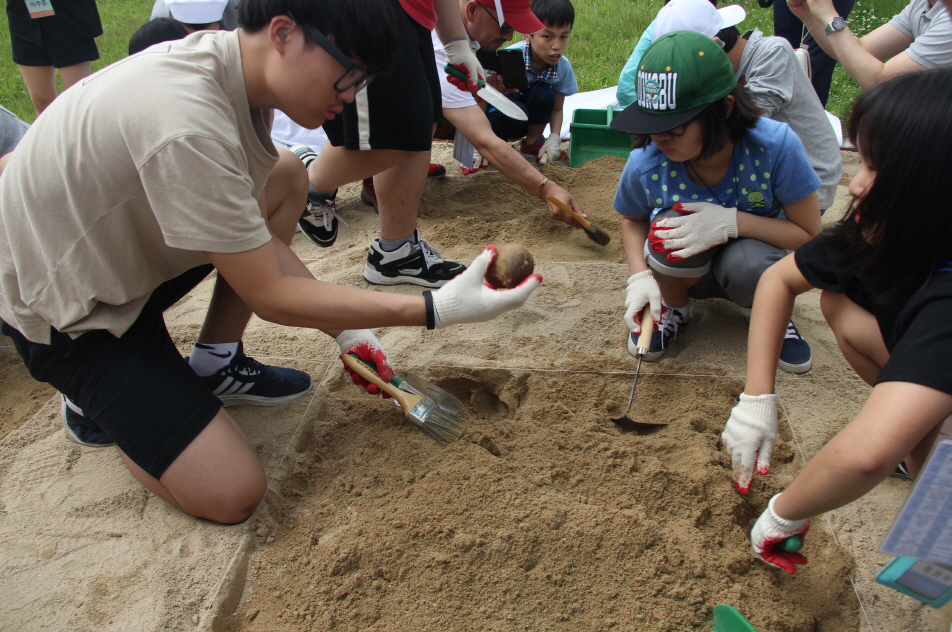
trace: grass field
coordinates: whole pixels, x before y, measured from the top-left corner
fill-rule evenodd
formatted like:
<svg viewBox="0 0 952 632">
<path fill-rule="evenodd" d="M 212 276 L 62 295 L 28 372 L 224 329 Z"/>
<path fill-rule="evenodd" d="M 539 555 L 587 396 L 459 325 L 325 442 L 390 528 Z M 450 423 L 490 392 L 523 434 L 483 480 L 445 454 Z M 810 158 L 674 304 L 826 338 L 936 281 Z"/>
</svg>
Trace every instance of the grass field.
<svg viewBox="0 0 952 632">
<path fill-rule="evenodd" d="M 619 74 L 642 32 L 662 5 L 660 0 L 575 0 L 577 19 L 567 54 L 575 69 L 581 90 L 592 90 L 615 85 Z M 129 37 L 149 17 L 153 0 L 97 0 L 105 32 L 97 41 L 102 58 L 93 64 L 94 70 L 125 56 Z M 10 60 L 9 31 L 5 22 L 0 32 L 0 48 L 3 52 L 0 64 L 0 103 L 28 122 L 34 121 L 35 113 L 19 73 Z M 884 23 L 907 3 L 903 0 L 857 0 L 849 21 L 852 30 L 858 34 L 864 34 Z M 844 119 L 848 114 L 851 102 L 860 89 L 839 66 L 834 76 L 828 110 Z M 739 26 L 743 29 L 756 27 L 772 35 L 772 9 L 761 9 L 755 0 L 737 0 L 747 11 L 749 17 Z"/>
</svg>

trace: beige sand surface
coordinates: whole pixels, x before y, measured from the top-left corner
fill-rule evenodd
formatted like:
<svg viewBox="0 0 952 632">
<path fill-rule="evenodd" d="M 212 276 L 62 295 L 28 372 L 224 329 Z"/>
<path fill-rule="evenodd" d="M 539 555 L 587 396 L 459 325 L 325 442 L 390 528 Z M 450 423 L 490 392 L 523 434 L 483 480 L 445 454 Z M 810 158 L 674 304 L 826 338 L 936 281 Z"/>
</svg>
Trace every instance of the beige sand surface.
<svg viewBox="0 0 952 632">
<path fill-rule="evenodd" d="M 594 221 L 614 236 L 603 249 L 579 232 L 549 221 L 540 203 L 493 172 L 463 177 L 453 165 L 446 180 L 429 184 L 419 224 L 424 235 L 449 258 L 467 262 L 487 243 L 519 242 L 529 247 L 546 282 L 524 308 L 488 323 L 434 331 L 391 328 L 378 331 L 399 373 L 414 371 L 454 393 L 466 404 L 467 433 L 460 442 L 441 451 L 390 403 L 360 394 L 345 381 L 333 341 L 318 333 L 253 321 L 244 340 L 247 352 L 262 360 L 310 371 L 316 386 L 307 397 L 283 408 L 230 408 L 265 463 L 272 485 L 260 510 L 244 525 L 224 527 L 190 519 L 137 486 L 112 448 L 89 450 L 64 440 L 55 394 L 27 376 L 7 338 L 0 338 L 0 499 L 0 630 L 709 630 L 712 605 L 726 602 L 739 608 L 762 631 L 947 631 L 951 617 L 874 583 L 873 576 L 888 558 L 875 551 L 910 485 L 889 479 L 861 500 L 815 522 L 806 542 L 810 563 L 793 577 L 765 567 L 748 555 L 744 533 L 747 522 L 858 409 L 868 391 L 843 362 L 812 293 L 799 300 L 795 320 L 814 348 L 814 369 L 803 376 L 779 375 L 783 423 L 772 472 L 745 498 L 734 493 L 718 436 L 744 381 L 746 318 L 724 301 L 695 302 L 690 326 L 662 362 L 644 365 L 631 417 L 671 423 L 649 437 L 622 433 L 609 420 L 624 411 L 635 363 L 624 347 L 623 288 L 627 275 L 611 201 L 623 161 L 606 157 L 575 170 L 553 163 L 545 173 L 571 189 Z M 297 235 L 293 247 L 319 278 L 368 288 L 359 273 L 378 224 L 351 185 L 339 195 L 345 226 L 335 247 L 322 251 Z M 186 353 L 200 326 L 211 285 L 208 281 L 166 314 L 170 331 Z M 418 295 L 420 288 L 401 286 L 377 290 Z M 842 213 L 842 201 L 825 221 Z"/>
</svg>

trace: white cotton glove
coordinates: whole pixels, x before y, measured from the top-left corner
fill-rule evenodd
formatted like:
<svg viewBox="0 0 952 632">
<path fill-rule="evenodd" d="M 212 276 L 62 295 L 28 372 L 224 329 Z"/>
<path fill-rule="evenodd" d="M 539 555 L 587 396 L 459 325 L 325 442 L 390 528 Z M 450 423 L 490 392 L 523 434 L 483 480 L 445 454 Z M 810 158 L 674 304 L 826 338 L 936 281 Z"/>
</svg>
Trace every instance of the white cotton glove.
<svg viewBox="0 0 952 632">
<path fill-rule="evenodd" d="M 388 382 L 395 376 L 389 362 L 389 358 L 379 339 L 368 328 L 360 330 L 345 330 L 334 339 L 339 345 L 341 355 L 354 354 L 365 362 L 374 365 L 383 382 Z M 381 392 L 380 388 L 366 380 L 344 364 L 345 369 L 353 382 L 358 388 L 372 394 L 377 394 Z M 384 392 L 384 399 L 390 396 Z"/>
<path fill-rule="evenodd" d="M 641 329 L 641 315 L 646 305 L 650 306 L 650 311 L 653 322 L 661 322 L 661 305 L 662 299 L 660 289 L 657 282 L 654 278 L 651 269 L 630 276 L 627 285 L 625 304 L 626 308 L 625 321 L 630 331 L 640 335 Z M 634 320 L 637 315 L 638 321 Z"/>
<path fill-rule="evenodd" d="M 784 542 L 787 538 L 797 535 L 803 538 L 809 527 L 810 519 L 796 520 L 789 520 L 779 517 L 773 509 L 774 503 L 780 494 L 776 494 L 768 503 L 768 507 L 758 519 L 751 529 L 749 536 L 754 553 L 767 563 L 780 568 L 791 574 L 795 573 L 797 564 L 807 564 L 807 558 L 799 552 L 790 552 L 783 550 Z"/>
<path fill-rule="evenodd" d="M 727 208 L 716 204 L 704 202 L 676 203 L 672 208 L 682 216 L 664 218 L 652 223 L 648 238 L 653 252 L 668 253 L 667 259 L 671 261 L 690 258 L 738 236 L 736 208 Z"/>
<path fill-rule="evenodd" d="M 546 156 L 545 161 L 548 162 L 553 162 L 559 160 L 561 156 L 561 138 L 559 132 L 553 132 L 548 136 L 538 154 L 537 157 L 541 162 L 543 160 L 543 156 Z"/>
<path fill-rule="evenodd" d="M 453 324 L 489 321 L 505 312 L 523 306 L 531 293 L 542 283 L 542 277 L 538 274 L 531 274 L 515 288 L 494 290 L 484 283 L 484 275 L 497 254 L 495 246 L 488 246 L 463 273 L 448 282 L 438 290 L 429 294 L 432 299 L 433 328 L 442 328 Z"/>
<path fill-rule="evenodd" d="M 461 89 L 474 94 L 485 84 L 486 73 L 473 52 L 468 37 L 448 42 L 444 47 L 448 64 L 455 67 L 467 75 L 467 79 L 465 83 L 448 74 L 448 81 Z"/>
<path fill-rule="evenodd" d="M 771 455 L 777 436 L 777 396 L 773 394 L 751 396 L 741 393 L 739 399 L 739 404 L 733 408 L 721 437 L 725 447 L 732 458 L 735 485 L 741 494 L 747 494 L 751 486 L 755 464 L 757 473 L 761 475 L 768 475 Z"/>
</svg>

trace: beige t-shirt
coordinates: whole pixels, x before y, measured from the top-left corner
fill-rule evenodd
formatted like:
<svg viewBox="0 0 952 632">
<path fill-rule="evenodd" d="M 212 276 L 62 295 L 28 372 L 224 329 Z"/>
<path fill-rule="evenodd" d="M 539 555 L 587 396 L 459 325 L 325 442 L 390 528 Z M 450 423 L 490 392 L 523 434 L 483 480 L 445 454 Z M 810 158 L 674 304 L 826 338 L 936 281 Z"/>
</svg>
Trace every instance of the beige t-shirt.
<svg viewBox="0 0 952 632">
<path fill-rule="evenodd" d="M 50 325 L 75 337 L 89 330 L 104 329 L 119 337 L 132 325 L 152 291 L 160 284 L 209 261 L 203 252 L 235 253 L 258 248 L 272 238 L 256 202 L 278 157 L 270 136 L 271 110 L 250 110 L 242 72 L 237 32 L 197 33 L 178 42 L 159 45 L 103 69 L 61 94 L 27 132 L 0 178 L 0 317 L 34 342 L 49 343 Z"/>
</svg>

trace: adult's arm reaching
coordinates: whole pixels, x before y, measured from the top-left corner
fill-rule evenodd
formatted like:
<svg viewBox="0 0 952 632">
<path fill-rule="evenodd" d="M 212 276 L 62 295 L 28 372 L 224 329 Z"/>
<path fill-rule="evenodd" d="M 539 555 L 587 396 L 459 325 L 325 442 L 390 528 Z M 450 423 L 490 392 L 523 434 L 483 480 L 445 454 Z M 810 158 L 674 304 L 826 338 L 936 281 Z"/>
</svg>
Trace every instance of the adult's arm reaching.
<svg viewBox="0 0 952 632">
<path fill-rule="evenodd" d="M 913 60 L 906 51 L 914 40 L 891 24 L 885 24 L 861 38 L 853 34 L 849 28 L 826 35 L 825 28 L 838 14 L 831 0 L 788 0 L 787 4 L 795 15 L 801 19 L 816 41 L 826 53 L 841 63 L 846 71 L 865 90 L 896 75 L 923 70 L 927 68 Z"/>
<path fill-rule="evenodd" d="M 518 151 L 494 133 L 488 119 L 482 109 L 477 106 L 470 106 L 459 108 L 443 108 L 444 116 L 451 123 L 471 142 L 481 156 L 485 158 L 508 179 L 520 186 L 532 195 L 545 201 L 548 196 L 553 196 L 584 217 L 586 215 L 574 197 L 566 190 L 547 178 L 524 159 Z M 576 221 L 560 210 L 556 204 L 546 201 L 546 205 L 552 219 L 556 220 L 577 228 L 582 228 Z"/>
</svg>

